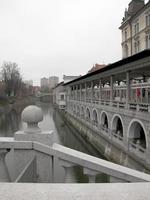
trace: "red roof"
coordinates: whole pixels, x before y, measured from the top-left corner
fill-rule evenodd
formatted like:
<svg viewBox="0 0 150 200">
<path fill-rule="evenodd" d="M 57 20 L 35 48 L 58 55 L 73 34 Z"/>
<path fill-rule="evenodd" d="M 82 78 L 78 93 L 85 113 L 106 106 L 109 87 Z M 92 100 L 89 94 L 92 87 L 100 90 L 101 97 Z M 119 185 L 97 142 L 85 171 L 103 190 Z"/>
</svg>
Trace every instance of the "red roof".
<svg viewBox="0 0 150 200">
<path fill-rule="evenodd" d="M 103 64 L 97 64 L 97 63 L 94 65 L 93 66 L 88 72 L 89 73 L 96 71 L 105 67 L 107 65 Z"/>
</svg>

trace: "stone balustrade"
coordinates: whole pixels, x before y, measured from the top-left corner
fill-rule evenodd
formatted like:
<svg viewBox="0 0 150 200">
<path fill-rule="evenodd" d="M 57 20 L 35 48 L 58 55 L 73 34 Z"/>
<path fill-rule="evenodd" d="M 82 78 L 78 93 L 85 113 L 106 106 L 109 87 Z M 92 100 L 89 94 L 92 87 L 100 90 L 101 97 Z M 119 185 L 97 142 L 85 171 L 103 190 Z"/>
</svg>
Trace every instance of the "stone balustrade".
<svg viewBox="0 0 150 200">
<path fill-rule="evenodd" d="M 67 179 L 68 177 L 68 172 L 67 170 L 72 167 L 78 165 L 83 167 L 84 169 L 84 174 L 86 174 L 90 177 L 95 176 L 102 173 L 106 174 L 111 177 L 115 177 L 116 179 L 125 181 L 126 182 L 149 182 L 150 180 L 150 176 L 144 173 L 131 169 L 115 164 L 105 160 L 94 157 L 78 151 L 71 149 L 55 143 L 52 147 L 49 146 L 38 142 L 30 141 L 16 141 L 11 139 L 13 138 L 7 138 L 5 141 L 3 137 L 1 141 L 0 139 L 0 152 L 5 150 L 12 149 L 16 152 L 24 152 L 22 155 L 22 159 L 27 159 L 23 157 L 25 153 L 30 151 L 34 156 L 29 159 L 28 161 L 29 163 L 31 159 L 33 161 L 35 154 L 37 158 L 37 153 L 41 153 L 43 156 L 47 154 L 47 159 L 52 158 L 55 156 L 59 159 L 60 163 L 59 163 L 64 169 L 65 167 Z M 38 163 L 38 168 L 43 168 L 45 165 L 44 161 L 43 163 Z M 19 177 L 22 172 L 17 176 Z M 10 162 L 7 163 L 11 164 Z M 9 171 L 8 167 L 7 170 Z M 47 170 L 50 171 L 50 169 Z M 51 182 L 51 180 L 48 181 Z M 18 160 L 20 159 L 19 157 Z"/>
<path fill-rule="evenodd" d="M 150 182 L 150 175 L 131 169 L 92 156 L 66 147 L 55 143 L 53 144 L 51 131 L 44 134 L 38 127 L 38 122 L 42 119 L 42 113 L 37 107 L 31 107 L 25 110 L 23 117 L 30 125 L 24 131 L 16 132 L 14 138 L 0 138 L 0 182 L 16 182 L 10 185 L 9 183 L 0 183 L 0 195 L 3 196 L 3 200 L 12 199 L 21 199 L 22 193 L 25 200 L 28 199 L 44 199 L 49 198 L 49 193 L 52 200 L 53 199 L 73 199 L 80 196 L 80 199 L 90 198 L 91 199 L 108 199 L 108 200 L 113 198 L 118 199 L 122 198 L 130 200 L 138 199 L 138 198 L 146 200 L 148 193 L 149 193 L 150 183 L 142 183 L 145 182 Z M 64 185 L 58 184 L 49 184 L 45 185 L 39 184 L 33 185 L 34 182 L 43 183 L 55 183 L 55 175 L 56 163 L 54 162 L 57 157 L 59 164 L 65 171 L 64 182 L 70 182 L 69 174 L 74 166 L 79 166 L 83 167 L 83 174 L 88 176 L 89 180 L 89 183 L 95 183 L 96 176 L 100 174 L 105 174 L 110 177 L 110 182 L 118 182 L 118 184 L 88 184 L 76 184 L 72 185 L 68 184 Z M 32 182 L 30 185 L 24 183 L 23 185 L 17 182 Z M 31 111 L 32 109 L 32 115 L 26 115 Z M 37 115 L 34 115 L 34 111 L 37 111 Z M 29 118 L 33 120 L 31 125 Z M 129 184 L 123 182 L 134 182 Z M 46 196 L 43 196 L 43 191 Z M 140 183 L 134 183 L 136 182 L 142 182 Z M 40 197 L 38 195 L 40 191 Z M 38 117 L 39 114 L 41 117 Z"/>
</svg>

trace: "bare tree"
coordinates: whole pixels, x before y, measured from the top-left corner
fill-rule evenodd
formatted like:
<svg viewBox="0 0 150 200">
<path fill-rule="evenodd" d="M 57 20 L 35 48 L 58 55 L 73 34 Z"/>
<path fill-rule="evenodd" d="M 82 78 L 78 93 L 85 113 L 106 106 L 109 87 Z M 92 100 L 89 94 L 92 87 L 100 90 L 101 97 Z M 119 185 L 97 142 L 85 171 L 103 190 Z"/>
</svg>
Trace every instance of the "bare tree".
<svg viewBox="0 0 150 200">
<path fill-rule="evenodd" d="M 15 95 L 19 92 L 21 85 L 22 79 L 20 73 L 20 71 L 17 64 L 16 63 L 8 62 L 4 62 L 2 66 L 1 73 L 2 79 L 4 83 L 5 87 L 5 92 L 7 96 L 17 96 Z"/>
</svg>

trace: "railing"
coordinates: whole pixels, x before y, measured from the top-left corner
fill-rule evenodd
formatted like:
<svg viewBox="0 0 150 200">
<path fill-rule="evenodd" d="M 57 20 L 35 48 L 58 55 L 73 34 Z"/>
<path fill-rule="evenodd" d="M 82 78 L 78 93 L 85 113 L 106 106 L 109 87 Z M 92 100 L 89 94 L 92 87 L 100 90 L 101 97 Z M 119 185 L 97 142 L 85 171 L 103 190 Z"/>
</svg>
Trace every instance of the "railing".
<svg viewBox="0 0 150 200">
<path fill-rule="evenodd" d="M 100 125 L 100 131 L 104 131 L 104 132 L 108 133 L 108 128 L 103 125 Z"/>
<path fill-rule="evenodd" d="M 112 130 L 112 134 L 114 137 L 115 138 L 121 141 L 123 141 L 123 136 L 122 136 L 115 131 L 117 130 Z"/>
<path fill-rule="evenodd" d="M 146 112 L 150 113 L 150 104 L 146 103 L 131 102 L 127 103 L 124 101 L 114 101 L 113 99 L 112 103 L 110 100 L 104 99 L 99 100 L 94 98 L 93 99 L 87 98 L 86 101 L 83 99 L 77 100 L 80 101 L 88 103 L 92 103 L 98 105 L 98 104 L 106 106 L 109 106 L 122 109 L 127 109 L 138 112 L 140 111 L 141 112 Z"/>
<path fill-rule="evenodd" d="M 71 168 L 75 166 L 83 166 L 83 173 L 89 177 L 89 182 L 95 182 L 96 175 L 103 173 L 111 177 L 115 177 L 116 182 L 141 182 L 145 181 L 146 182 L 150 182 L 150 176 L 141 172 L 124 167 L 89 155 L 69 148 L 63 146 L 58 144 L 53 144 L 52 147 L 36 142 L 29 142 L 17 141 L 9 140 L 7 137 L 5 141 L 4 137 L 0 142 L 0 151 L 9 149 L 7 156 L 7 162 L 5 162 L 5 166 L 9 172 L 9 176 L 14 173 L 13 170 L 17 169 L 18 173 L 16 177 L 11 181 L 21 182 L 21 180 L 28 182 L 27 177 L 31 183 L 31 178 L 30 173 L 32 176 L 35 183 L 35 178 L 37 177 L 35 173 L 36 169 L 38 174 L 38 180 L 42 180 L 43 183 L 45 175 L 46 180 L 50 182 L 55 182 L 54 171 L 56 167 L 54 160 L 57 156 L 59 163 L 65 170 L 65 180 Z M 47 164 L 53 168 L 46 168 Z M 14 156 L 15 158 L 15 163 L 12 164 L 11 162 L 14 162 Z M 26 163 L 24 167 L 22 167 L 23 163 Z M 8 165 L 8 162 L 11 166 L 11 169 Z M 40 169 L 45 169 L 44 172 Z M 17 163 L 21 163 L 18 166 Z M 52 163 L 49 165 L 48 163 Z M 48 173 L 52 173 L 51 175 Z M 30 152 L 30 154 L 27 153 Z M 11 156 L 8 155 L 11 154 Z M 46 178 L 49 177 L 49 179 Z"/>
<path fill-rule="evenodd" d="M 92 124 L 97 127 L 98 127 L 98 122 L 94 120 L 93 119 Z"/>
<path fill-rule="evenodd" d="M 145 158 L 146 154 L 146 149 L 144 148 L 139 144 L 137 144 L 133 142 L 129 141 L 129 149 L 130 151 L 135 153 L 137 155 L 143 158 Z"/>
</svg>

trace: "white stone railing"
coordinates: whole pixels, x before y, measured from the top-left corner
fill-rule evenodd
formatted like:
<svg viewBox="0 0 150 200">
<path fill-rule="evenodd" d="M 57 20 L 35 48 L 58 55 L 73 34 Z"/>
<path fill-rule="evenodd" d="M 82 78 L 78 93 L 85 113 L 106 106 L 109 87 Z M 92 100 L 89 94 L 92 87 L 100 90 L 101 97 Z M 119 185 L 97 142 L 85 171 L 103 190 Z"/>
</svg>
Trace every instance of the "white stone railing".
<svg viewBox="0 0 150 200">
<path fill-rule="evenodd" d="M 24 115 L 22 115 L 24 121 L 26 121 L 28 125 L 24 131 L 20 131 L 16 133 L 14 138 L 0 138 L 0 181 L 9 182 L 15 182 L 13 183 L 0 183 L 0 195 L 4 200 L 9 199 L 16 200 L 23 199 L 38 199 L 42 200 L 49 199 L 65 199 L 69 200 L 74 199 L 92 199 L 97 200 L 102 199 L 109 200 L 114 199 L 119 200 L 123 198 L 125 200 L 134 200 L 141 199 L 148 200 L 150 193 L 150 175 L 112 163 L 63 146 L 58 144 L 52 144 L 52 131 L 43 133 L 36 124 L 43 119 L 39 109 L 30 107 L 30 109 L 25 110 Z M 59 184 L 51 184 L 55 182 L 55 175 L 56 164 L 59 164 L 65 171 L 64 183 L 70 181 L 69 174 L 74 166 L 83 166 L 83 173 L 89 177 L 89 183 L 95 183 L 96 176 L 100 174 L 107 174 L 110 178 L 111 181 L 120 182 L 115 184 L 110 183 L 108 184 Z M 46 184 L 37 184 L 39 183 L 48 183 Z M 55 163 L 57 159 L 58 163 Z M 35 184 L 34 182 L 39 182 Z"/>
<path fill-rule="evenodd" d="M 82 101 L 80 98 L 80 102 L 81 101 L 85 103 L 89 103 L 97 105 L 100 104 L 100 105 L 109 106 L 121 109 L 127 109 L 138 112 L 140 111 L 141 112 L 145 112 L 150 113 L 150 104 L 146 103 L 130 102 L 128 104 L 124 101 L 114 101 L 113 99 L 112 103 L 110 100 L 104 99 L 99 100 L 95 99 L 86 99 L 86 101 L 82 99 Z M 73 99 L 70 101 L 74 101 Z"/>
<path fill-rule="evenodd" d="M 51 147 L 38 142 L 28 141 L 29 142 L 23 141 L 18 141 L 5 139 L 0 140 L 0 151 L 6 149 L 10 149 L 10 151 L 15 150 L 16 154 L 19 154 L 16 152 L 23 152 L 22 157 L 19 161 L 23 163 L 25 159 L 29 160 L 26 165 L 22 169 L 22 170 L 13 181 L 17 182 L 21 182 L 21 180 L 28 182 L 28 178 L 30 183 L 31 181 L 32 183 L 30 174 L 32 174 L 33 182 L 35 182 L 35 173 L 28 168 L 34 165 L 33 169 L 39 168 L 43 169 L 46 164 L 44 161 L 39 162 L 40 158 L 40 154 L 47 157 L 46 163 L 51 157 L 52 163 L 54 159 L 53 157 L 57 157 L 60 165 L 64 168 L 66 172 L 67 177 L 71 167 L 78 166 L 82 166 L 84 174 L 86 174 L 89 178 L 89 182 L 95 182 L 96 175 L 103 173 L 111 177 L 114 177 L 116 182 L 150 182 L 150 175 L 134 170 L 106 161 L 75 150 L 68 148 L 58 144 L 54 144 Z M 27 153 L 29 150 L 33 156 L 29 159 L 25 158 L 25 152 Z M 45 172 L 55 169 L 54 163 L 50 166 L 54 166 L 53 169 L 49 169 L 45 168 Z M 37 166 L 34 166 L 35 162 L 35 155 L 38 162 Z M 15 169 L 15 164 L 17 164 L 17 158 L 14 164 L 14 171 Z M 8 163 L 8 160 L 7 163 L 11 164 L 11 159 Z M 11 169 L 7 168 L 8 172 Z M 38 171 L 39 175 L 40 177 L 40 173 Z"/>
<path fill-rule="evenodd" d="M 58 144 L 53 144 L 53 136 L 52 132 L 42 132 L 38 126 L 38 122 L 43 120 L 43 116 L 40 109 L 35 106 L 29 106 L 23 111 L 22 116 L 23 121 L 27 123 L 27 127 L 24 131 L 20 131 L 15 133 L 14 138 L 0 138 L 0 176 L 0 180 L 15 182 L 55 182 L 55 175 L 56 164 L 55 159 L 57 158 L 59 165 L 65 169 L 65 182 L 69 180 L 68 175 L 72 167 L 77 166 L 83 166 L 83 173 L 89 177 L 89 183 L 95 182 L 96 176 L 99 174 L 105 174 L 110 177 L 110 180 L 115 180 L 115 182 L 150 182 L 150 175 L 134 170 L 118 165 L 102 159 L 97 158 L 87 154 L 74 150 Z"/>
</svg>

